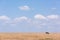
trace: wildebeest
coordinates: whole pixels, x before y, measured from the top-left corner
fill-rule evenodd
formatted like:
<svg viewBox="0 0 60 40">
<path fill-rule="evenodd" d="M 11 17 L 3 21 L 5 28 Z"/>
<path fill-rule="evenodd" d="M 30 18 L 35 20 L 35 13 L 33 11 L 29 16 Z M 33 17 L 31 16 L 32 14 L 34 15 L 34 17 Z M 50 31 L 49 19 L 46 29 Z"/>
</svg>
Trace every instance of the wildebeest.
<svg viewBox="0 0 60 40">
<path fill-rule="evenodd" d="M 47 34 L 51 34 L 49 32 L 45 32 Z"/>
</svg>

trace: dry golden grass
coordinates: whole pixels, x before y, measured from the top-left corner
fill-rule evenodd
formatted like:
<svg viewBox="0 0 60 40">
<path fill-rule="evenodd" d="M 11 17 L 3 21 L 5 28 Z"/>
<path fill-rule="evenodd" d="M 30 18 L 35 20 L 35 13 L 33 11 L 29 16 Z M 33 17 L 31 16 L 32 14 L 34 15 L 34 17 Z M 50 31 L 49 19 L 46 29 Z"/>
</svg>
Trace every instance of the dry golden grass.
<svg viewBox="0 0 60 40">
<path fill-rule="evenodd" d="M 0 33 L 0 40 L 60 40 L 60 33 L 52 33 L 48 34 L 42 33 Z"/>
</svg>

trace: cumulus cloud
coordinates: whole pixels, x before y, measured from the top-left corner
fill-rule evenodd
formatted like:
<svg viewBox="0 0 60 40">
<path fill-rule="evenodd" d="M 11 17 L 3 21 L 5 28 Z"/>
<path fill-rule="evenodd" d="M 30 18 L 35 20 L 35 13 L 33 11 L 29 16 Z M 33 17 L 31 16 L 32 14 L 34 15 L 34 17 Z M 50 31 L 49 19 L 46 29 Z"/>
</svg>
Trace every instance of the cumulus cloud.
<svg viewBox="0 0 60 40">
<path fill-rule="evenodd" d="M 7 16 L 3 16 L 5 15 L 1 16 L 0 17 L 0 26 L 4 26 L 8 24 L 8 22 L 9 24 L 11 19 Z"/>
<path fill-rule="evenodd" d="M 33 17 L 36 19 L 46 19 L 46 17 L 42 15 L 38 14 Z"/>
<path fill-rule="evenodd" d="M 57 15 L 50 15 L 46 17 L 49 19 L 58 19 L 60 17 Z"/>
<path fill-rule="evenodd" d="M 11 19 L 7 16 L 0 16 L 0 20 L 9 20 Z"/>
<path fill-rule="evenodd" d="M 15 18 L 15 20 L 20 21 L 29 19 L 27 17 L 23 16 L 21 17 Z"/>
<path fill-rule="evenodd" d="M 24 16 L 20 17 L 14 18 L 13 23 L 19 23 L 24 21 L 28 21 L 28 17 Z"/>
<path fill-rule="evenodd" d="M 30 10 L 30 7 L 25 5 L 26 6 L 20 6 L 19 9 L 22 10 Z"/>
<path fill-rule="evenodd" d="M 41 19 L 39 20 L 44 19 L 42 20 L 47 19 L 45 20 L 50 19 L 58 19 L 59 17 L 59 15 L 50 15 L 46 16 L 39 14 L 37 14 L 33 17 L 36 19 Z"/>
<path fill-rule="evenodd" d="M 13 24 L 22 23 L 26 22 L 27 23 L 31 23 L 31 19 L 25 16 L 20 17 L 14 18 L 13 23 Z"/>
<path fill-rule="evenodd" d="M 40 14 L 36 14 L 35 16 L 33 16 L 34 17 L 34 19 L 31 19 L 25 16 L 17 17 L 17 18 L 11 19 L 8 16 L 0 16 L 0 24 L 3 23 L 5 24 L 5 21 L 7 24 L 6 25 L 10 26 L 10 25 L 15 25 L 18 26 L 19 25 L 19 26 L 24 26 L 25 25 L 28 26 L 28 27 L 31 26 L 31 27 L 42 27 L 43 28 L 43 27 L 54 27 L 55 24 L 57 26 L 59 25 L 60 26 L 60 20 L 59 19 L 60 19 L 60 17 L 58 15 L 48 15 L 48 16 L 45 16 Z M 55 19 L 53 21 L 51 19 Z M 49 19 L 49 20 L 46 20 L 46 19 Z M 38 20 L 36 20 L 37 18 Z M 2 21 L 2 20 L 4 20 Z M 56 20 L 57 19 L 57 20 Z M 7 22 L 8 22 L 8 23 Z M 3 25 L 3 24 L 2 25 Z"/>
<path fill-rule="evenodd" d="M 25 22 L 26 23 L 30 23 L 32 25 L 43 27 L 41 26 L 48 26 L 53 25 L 54 22 L 55 25 L 59 24 L 60 20 L 59 21 L 59 16 L 57 15 L 50 15 L 46 16 L 38 14 L 34 16 L 34 19 L 31 19 L 25 16 L 15 18 L 12 20 L 12 24 L 21 23 L 21 22 L 24 23 Z M 55 19 L 53 21 L 50 19 Z M 45 20 L 48 19 L 50 20 Z M 36 20 L 37 19 L 39 20 Z M 57 20 L 56 21 L 56 19 L 57 19 Z M 48 25 L 46 25 L 46 24 L 47 24 Z"/>
</svg>

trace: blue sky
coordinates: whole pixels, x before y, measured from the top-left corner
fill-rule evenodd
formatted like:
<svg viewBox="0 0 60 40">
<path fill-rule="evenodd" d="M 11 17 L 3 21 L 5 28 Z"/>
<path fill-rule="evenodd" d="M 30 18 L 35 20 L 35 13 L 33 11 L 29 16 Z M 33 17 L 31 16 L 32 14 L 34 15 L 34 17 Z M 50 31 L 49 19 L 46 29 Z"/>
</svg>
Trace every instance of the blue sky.
<svg viewBox="0 0 60 40">
<path fill-rule="evenodd" d="M 45 32 L 47 31 L 52 32 L 60 32 L 60 0 L 0 0 L 0 32 Z"/>
</svg>

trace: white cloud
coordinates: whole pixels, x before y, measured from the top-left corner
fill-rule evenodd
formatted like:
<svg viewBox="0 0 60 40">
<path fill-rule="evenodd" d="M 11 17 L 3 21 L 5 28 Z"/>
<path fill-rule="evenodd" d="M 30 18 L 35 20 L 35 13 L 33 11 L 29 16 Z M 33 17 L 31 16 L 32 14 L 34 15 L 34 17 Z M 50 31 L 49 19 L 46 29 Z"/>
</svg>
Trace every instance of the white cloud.
<svg viewBox="0 0 60 40">
<path fill-rule="evenodd" d="M 1 20 L 0 25 L 2 24 L 3 25 L 4 23 L 4 25 L 13 26 L 11 25 L 16 26 L 20 25 L 19 26 L 24 26 L 25 25 L 29 27 L 31 26 L 32 27 L 41 27 L 39 28 L 48 27 L 54 27 L 55 24 L 56 26 L 60 25 L 60 21 L 59 18 L 60 19 L 58 15 L 50 15 L 46 16 L 38 14 L 33 17 L 36 19 L 31 19 L 25 16 L 18 17 L 10 20 L 11 19 L 7 16 L 0 16 L 0 22 Z M 51 21 L 53 20 L 51 20 L 50 19 L 58 19 L 56 20 Z M 48 19 L 50 20 L 45 20 L 46 19 Z M 37 19 L 39 20 L 36 20 Z M 42 19 L 43 19 L 43 20 L 42 21 Z M 1 21 L 2 20 L 4 21 Z M 7 23 L 7 22 L 8 22 L 9 23 Z M 21 24 L 22 24 L 23 25 L 21 25 Z M 6 23 L 6 24 L 5 24 L 5 23 Z"/>
<path fill-rule="evenodd" d="M 15 17 L 14 22 L 18 22 L 27 21 L 29 19 L 25 16 L 20 17 L 16 18 Z"/>
<path fill-rule="evenodd" d="M 46 17 L 49 19 L 58 19 L 60 17 L 57 15 L 50 15 Z"/>
<path fill-rule="evenodd" d="M 7 16 L 0 16 L 0 25 L 4 26 L 3 25 L 5 26 L 6 25 L 11 22 L 10 21 L 11 19 Z"/>
<path fill-rule="evenodd" d="M 33 17 L 36 19 L 46 19 L 46 17 L 42 15 L 38 14 Z"/>
<path fill-rule="evenodd" d="M 0 20 L 10 20 L 10 18 L 6 16 L 0 16 Z"/>
<path fill-rule="evenodd" d="M 30 7 L 28 6 L 20 6 L 19 9 L 22 10 L 30 10 Z"/>
</svg>

